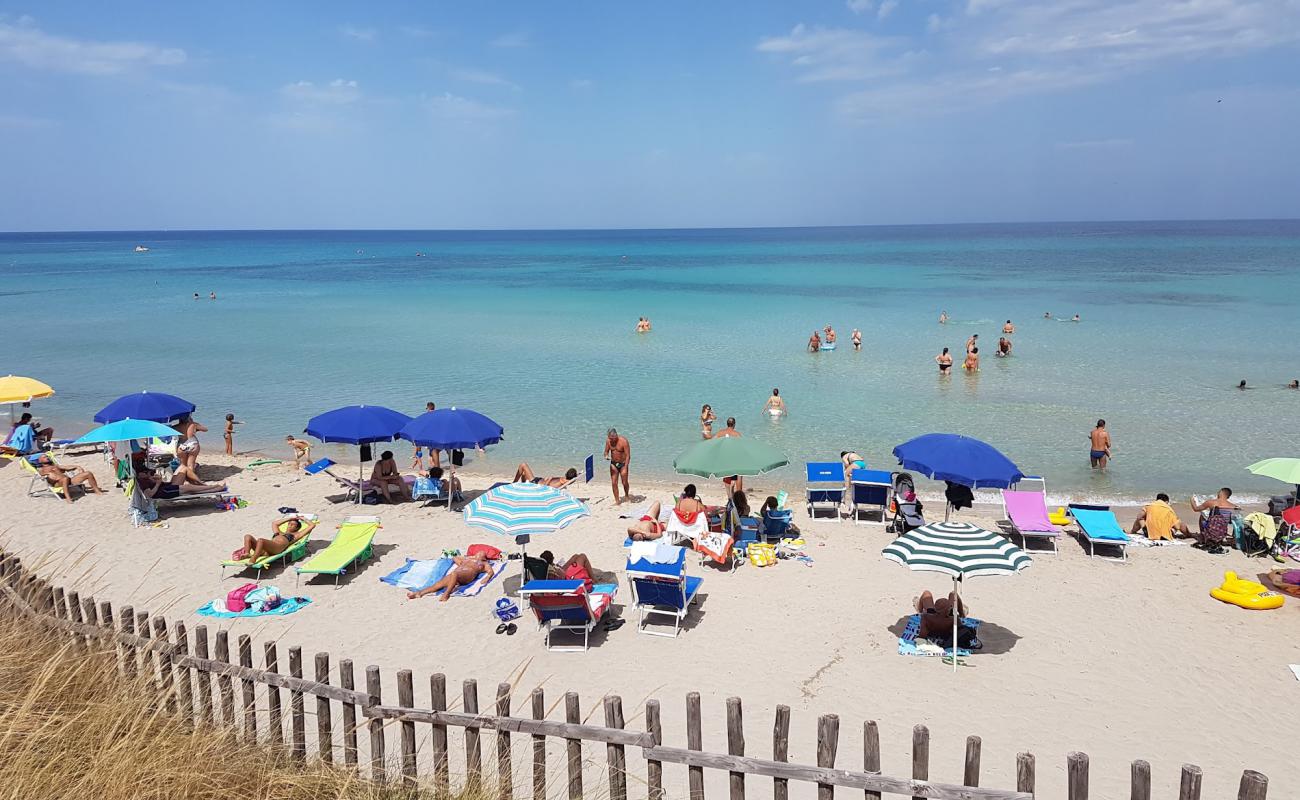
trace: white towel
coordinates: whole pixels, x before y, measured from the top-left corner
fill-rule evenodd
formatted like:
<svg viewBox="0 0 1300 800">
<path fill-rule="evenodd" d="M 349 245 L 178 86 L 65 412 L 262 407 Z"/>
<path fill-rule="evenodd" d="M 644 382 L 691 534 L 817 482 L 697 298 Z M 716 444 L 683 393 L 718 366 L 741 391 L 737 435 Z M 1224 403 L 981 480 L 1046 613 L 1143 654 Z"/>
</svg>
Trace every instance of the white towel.
<svg viewBox="0 0 1300 800">
<path fill-rule="evenodd" d="M 680 554 L 680 548 L 669 545 L 659 541 L 638 541 L 633 543 L 629 549 L 628 560 L 632 562 L 644 560 L 650 563 L 671 564 L 676 563 Z"/>
</svg>

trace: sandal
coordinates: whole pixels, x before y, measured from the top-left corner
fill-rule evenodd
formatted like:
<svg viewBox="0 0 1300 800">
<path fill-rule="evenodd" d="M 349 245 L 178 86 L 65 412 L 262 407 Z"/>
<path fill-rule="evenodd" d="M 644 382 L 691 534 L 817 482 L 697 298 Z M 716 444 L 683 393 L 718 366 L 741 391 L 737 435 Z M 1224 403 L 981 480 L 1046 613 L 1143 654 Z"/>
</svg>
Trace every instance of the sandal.
<svg viewBox="0 0 1300 800">
<path fill-rule="evenodd" d="M 517 625 L 512 622 L 505 625 L 505 632 L 508 636 L 512 636 L 516 633 L 517 629 Z"/>
<path fill-rule="evenodd" d="M 503 622 L 496 627 L 495 633 L 499 635 L 500 634 L 507 632 L 508 624 Z"/>
</svg>

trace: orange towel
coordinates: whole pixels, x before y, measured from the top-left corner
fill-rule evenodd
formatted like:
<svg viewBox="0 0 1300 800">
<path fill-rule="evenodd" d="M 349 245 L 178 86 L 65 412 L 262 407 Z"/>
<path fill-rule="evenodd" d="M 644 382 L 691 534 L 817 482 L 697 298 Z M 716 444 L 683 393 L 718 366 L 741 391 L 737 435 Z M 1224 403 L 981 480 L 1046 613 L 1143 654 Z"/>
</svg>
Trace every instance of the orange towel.
<svg viewBox="0 0 1300 800">
<path fill-rule="evenodd" d="M 1173 533 L 1180 521 L 1177 515 L 1165 501 L 1154 501 L 1145 508 L 1146 517 L 1145 522 L 1148 539 L 1173 539 Z"/>
</svg>

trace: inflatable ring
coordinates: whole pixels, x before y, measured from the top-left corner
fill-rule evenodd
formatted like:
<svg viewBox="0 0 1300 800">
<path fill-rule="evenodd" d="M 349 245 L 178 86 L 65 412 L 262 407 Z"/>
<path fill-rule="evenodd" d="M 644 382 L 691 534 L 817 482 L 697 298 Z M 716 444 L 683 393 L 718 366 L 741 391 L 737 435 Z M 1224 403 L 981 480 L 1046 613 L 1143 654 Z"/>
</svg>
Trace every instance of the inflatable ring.
<svg viewBox="0 0 1300 800">
<path fill-rule="evenodd" d="M 1242 608 L 1260 610 L 1275 609 L 1282 606 L 1284 602 L 1283 596 L 1256 582 L 1239 579 L 1235 572 L 1227 571 L 1225 575 L 1223 584 L 1209 591 L 1213 598 Z"/>
</svg>

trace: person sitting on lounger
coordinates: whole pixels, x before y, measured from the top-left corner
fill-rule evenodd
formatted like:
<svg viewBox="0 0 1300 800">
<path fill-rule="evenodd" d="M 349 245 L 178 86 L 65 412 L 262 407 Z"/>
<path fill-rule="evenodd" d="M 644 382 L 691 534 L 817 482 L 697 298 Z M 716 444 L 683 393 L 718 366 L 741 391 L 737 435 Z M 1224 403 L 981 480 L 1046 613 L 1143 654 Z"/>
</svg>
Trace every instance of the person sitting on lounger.
<svg viewBox="0 0 1300 800">
<path fill-rule="evenodd" d="M 446 602 L 459 587 L 467 586 L 480 579 L 486 584 L 494 576 L 490 562 L 477 556 L 454 556 L 452 567 L 442 579 L 430 586 L 417 592 L 408 592 L 408 599 L 416 599 L 431 594 L 442 592 L 441 602 Z"/>
<path fill-rule="evenodd" d="M 258 561 L 265 557 L 279 555 L 308 536 L 318 523 L 298 515 L 294 515 L 279 519 L 271 523 L 271 538 L 257 538 L 251 535 L 245 535 L 243 541 L 243 549 L 233 554 L 236 560 L 247 559 L 250 563 Z"/>
<path fill-rule="evenodd" d="M 450 480 L 451 486 L 451 495 L 453 500 L 459 501 L 463 499 L 462 494 L 462 484 L 458 477 L 453 476 Z M 444 472 L 443 468 L 436 466 L 428 469 L 428 477 L 440 484 L 443 480 Z"/>
<path fill-rule="evenodd" d="M 555 477 L 543 478 L 536 475 L 526 462 L 519 464 L 514 477 L 514 482 L 534 483 L 555 488 L 562 488 L 575 479 L 578 474 L 577 468 L 571 468 L 566 471 L 563 477 Z"/>
<path fill-rule="evenodd" d="M 705 511 L 706 507 L 702 501 L 697 497 L 697 490 L 695 484 L 687 484 L 684 488 L 682 495 L 677 499 L 674 508 L 679 517 L 684 517 Z"/>
<path fill-rule="evenodd" d="M 388 503 L 394 503 L 393 494 L 395 488 L 397 494 L 404 500 L 408 501 L 412 499 L 409 489 L 399 470 L 392 451 L 383 451 L 380 460 L 375 463 L 370 480 L 370 487 L 379 492 Z"/>
<path fill-rule="evenodd" d="M 11 432 L 6 442 L 12 440 L 18 428 L 22 426 L 30 426 L 33 438 L 38 447 L 44 447 L 52 440 L 54 433 L 53 428 L 42 428 L 39 422 L 35 421 L 30 412 L 24 412 L 12 426 Z"/>
<path fill-rule="evenodd" d="M 138 473 L 136 477 L 138 487 L 145 496 L 152 499 L 165 500 L 191 495 L 224 493 L 228 487 L 224 484 L 210 484 L 202 482 L 190 468 L 181 465 L 169 481 L 161 481 L 153 470 L 144 470 Z"/>
<path fill-rule="evenodd" d="M 920 627 L 917 635 L 946 648 L 953 647 L 953 615 L 955 609 L 959 618 L 967 616 L 968 610 L 954 591 L 945 598 L 936 599 L 928 590 L 923 592 L 914 605 L 920 614 Z M 957 646 L 966 649 L 978 649 L 982 646 L 976 637 L 974 629 L 964 626 L 957 626 Z"/>
<path fill-rule="evenodd" d="M 1213 554 L 1222 553 L 1222 546 L 1232 535 L 1231 513 L 1238 508 L 1231 500 L 1232 491 L 1228 486 L 1220 489 L 1215 497 L 1198 503 L 1193 496 L 1191 503 L 1192 510 L 1196 512 L 1208 512 L 1201 517 L 1194 547 L 1204 549 Z"/>
<path fill-rule="evenodd" d="M 659 539 L 664 535 L 665 529 L 664 523 L 660 522 L 660 515 L 662 511 L 661 505 L 657 500 L 640 519 L 627 528 L 627 537 L 634 541 L 646 541 Z"/>
<path fill-rule="evenodd" d="M 103 494 L 94 475 L 90 472 L 78 466 L 64 468 L 58 465 L 47 455 L 41 455 L 32 462 L 40 474 L 50 486 L 59 488 L 66 503 L 72 504 L 70 487 L 78 485 L 85 485 L 96 494 Z"/>
<path fill-rule="evenodd" d="M 1182 522 L 1169 504 L 1169 496 L 1164 493 L 1156 494 L 1155 501 L 1143 508 L 1138 514 L 1130 530 L 1130 535 L 1137 536 L 1143 529 L 1149 539 L 1172 539 L 1175 535 L 1190 536 L 1189 528 Z"/>
<path fill-rule="evenodd" d="M 547 578 L 554 580 L 582 580 L 586 588 L 589 592 L 594 584 L 593 577 L 594 570 L 588 557 L 584 554 L 580 553 L 572 555 L 563 565 L 556 565 L 554 554 L 548 550 L 541 553 L 540 558 L 547 566 Z"/>
</svg>

